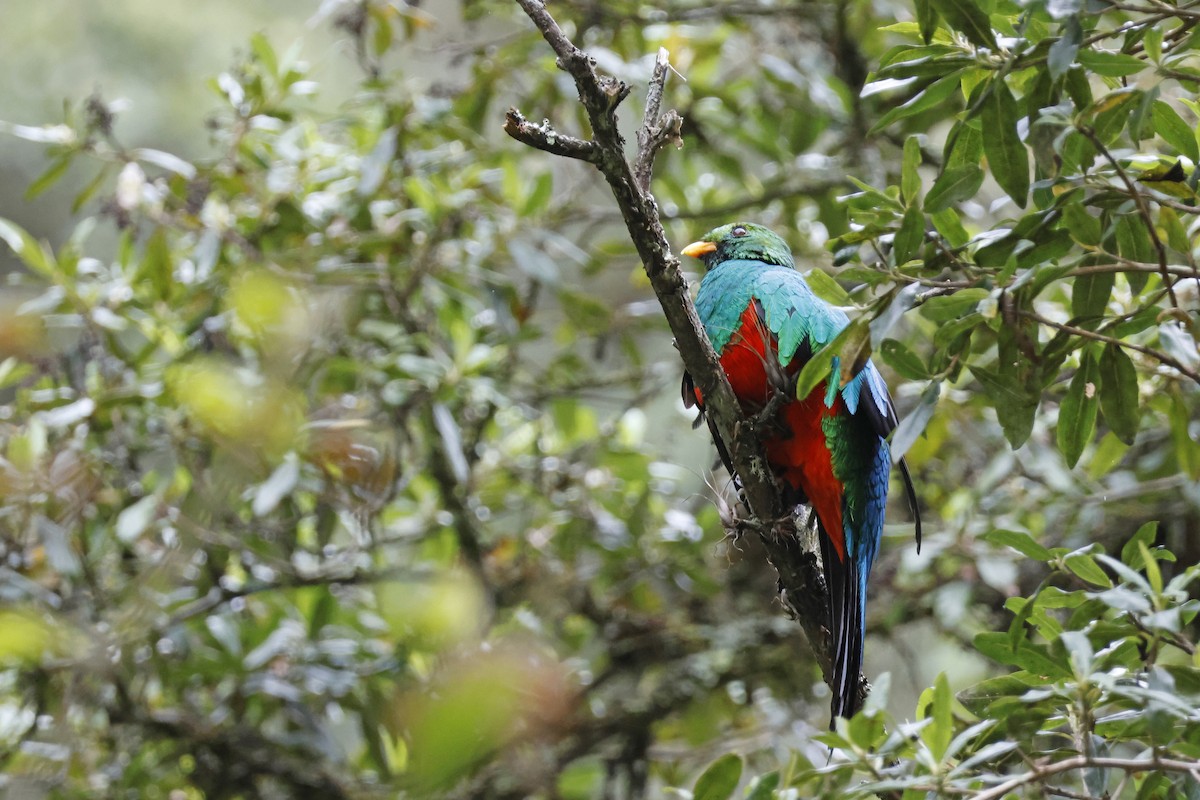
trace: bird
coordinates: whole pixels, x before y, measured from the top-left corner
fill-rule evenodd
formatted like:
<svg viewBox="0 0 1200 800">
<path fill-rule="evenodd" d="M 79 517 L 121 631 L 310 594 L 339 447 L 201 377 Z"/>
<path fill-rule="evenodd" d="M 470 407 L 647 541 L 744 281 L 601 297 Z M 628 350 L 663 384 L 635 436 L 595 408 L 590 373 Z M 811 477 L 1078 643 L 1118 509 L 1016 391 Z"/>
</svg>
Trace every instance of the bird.
<svg viewBox="0 0 1200 800">
<path fill-rule="evenodd" d="M 846 375 L 834 361 L 830 374 L 805 397 L 795 397 L 795 378 L 808 360 L 850 324 L 846 313 L 818 297 L 798 270 L 786 241 L 766 227 L 747 221 L 720 226 L 680 252 L 701 260 L 706 268 L 695 302 L 697 313 L 744 414 L 758 414 L 768 407 L 780 409 L 762 429 L 764 452 L 789 508 L 810 505 L 816 520 L 831 615 L 828 623 L 833 649 L 831 728 L 837 717 L 849 718 L 859 710 L 858 684 L 862 665 L 868 581 L 882 536 L 891 464 L 888 435 L 897 426 L 897 416 L 883 376 L 869 359 Z M 915 522 L 918 552 L 922 528 L 914 486 L 904 459 L 898 465 Z M 682 388 L 684 406 L 700 408 L 697 424 L 704 415 L 703 395 L 685 371 Z M 709 418 L 719 456 L 737 483 L 728 451 Z M 785 392 L 782 402 L 769 403 L 778 392 Z"/>
</svg>

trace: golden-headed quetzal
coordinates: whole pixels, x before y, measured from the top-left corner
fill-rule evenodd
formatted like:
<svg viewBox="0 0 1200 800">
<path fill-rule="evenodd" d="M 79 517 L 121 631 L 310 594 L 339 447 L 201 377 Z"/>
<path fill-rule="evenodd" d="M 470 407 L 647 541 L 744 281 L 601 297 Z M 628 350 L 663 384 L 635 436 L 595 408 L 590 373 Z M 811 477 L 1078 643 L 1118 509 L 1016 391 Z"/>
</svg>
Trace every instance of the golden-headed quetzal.
<svg viewBox="0 0 1200 800">
<path fill-rule="evenodd" d="M 817 519 L 825 578 L 830 596 L 834 672 L 832 714 L 849 718 L 857 711 L 868 579 L 882 535 L 891 463 L 887 436 L 898 423 L 887 388 L 877 368 L 868 360 L 856 374 L 846 375 L 835 359 L 830 376 L 804 398 L 788 397 L 764 437 L 765 454 L 790 504 L 810 504 Z M 794 391 L 795 377 L 814 353 L 836 337 L 850 322 L 844 312 L 817 297 L 797 270 L 787 243 L 767 228 L 751 223 L 734 223 L 714 230 L 681 252 L 704 261 L 707 270 L 697 294 L 696 309 L 731 385 L 746 414 L 761 412 L 776 391 Z M 913 484 L 903 459 L 899 464 L 916 522 L 917 546 L 920 542 L 920 523 Z M 684 405 L 703 407 L 703 398 L 685 373 L 683 385 Z M 732 473 L 727 450 L 713 431 L 719 453 Z"/>
</svg>

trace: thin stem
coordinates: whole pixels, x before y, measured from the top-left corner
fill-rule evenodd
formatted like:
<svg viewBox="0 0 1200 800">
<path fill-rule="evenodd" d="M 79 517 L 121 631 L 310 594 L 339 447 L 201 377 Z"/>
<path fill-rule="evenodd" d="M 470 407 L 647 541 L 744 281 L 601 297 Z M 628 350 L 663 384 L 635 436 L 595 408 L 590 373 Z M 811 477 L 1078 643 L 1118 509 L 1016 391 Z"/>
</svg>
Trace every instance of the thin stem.
<svg viewBox="0 0 1200 800">
<path fill-rule="evenodd" d="M 1175 369 L 1195 382 L 1200 383 L 1200 373 L 1188 368 L 1172 357 L 1164 353 L 1145 346 L 1132 343 L 1092 331 L 1061 323 L 1056 322 L 1031 311 L 1019 310 L 1020 315 L 1039 323 L 1076 336 L 1113 345 L 1138 352 L 1153 358 L 1163 364 Z"/>
</svg>

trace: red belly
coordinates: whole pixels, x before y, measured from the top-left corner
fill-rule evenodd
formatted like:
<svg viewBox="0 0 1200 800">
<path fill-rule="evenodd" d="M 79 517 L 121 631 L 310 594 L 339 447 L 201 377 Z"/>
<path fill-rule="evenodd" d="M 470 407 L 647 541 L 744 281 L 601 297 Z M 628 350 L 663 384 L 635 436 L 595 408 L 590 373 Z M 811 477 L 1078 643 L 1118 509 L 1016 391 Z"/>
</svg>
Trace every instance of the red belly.
<svg viewBox="0 0 1200 800">
<path fill-rule="evenodd" d="M 822 381 L 805 400 L 789 402 L 781 411 L 784 434 L 766 439 L 764 445 L 768 461 L 779 478 L 808 497 L 841 559 L 846 560 L 842 518 L 843 492 L 841 483 L 835 476 L 822 420 L 843 411 L 840 395 L 830 409 L 823 402 L 826 389 Z M 752 416 L 764 406 L 772 392 L 768 363 L 778 365 L 775 338 L 758 317 L 755 304 L 751 302 L 741 316 L 739 329 L 733 334 L 720 355 L 720 362 L 745 413 Z M 793 376 L 803 365 L 793 360 L 785 370 Z M 697 399 L 703 401 L 697 389 Z"/>
</svg>

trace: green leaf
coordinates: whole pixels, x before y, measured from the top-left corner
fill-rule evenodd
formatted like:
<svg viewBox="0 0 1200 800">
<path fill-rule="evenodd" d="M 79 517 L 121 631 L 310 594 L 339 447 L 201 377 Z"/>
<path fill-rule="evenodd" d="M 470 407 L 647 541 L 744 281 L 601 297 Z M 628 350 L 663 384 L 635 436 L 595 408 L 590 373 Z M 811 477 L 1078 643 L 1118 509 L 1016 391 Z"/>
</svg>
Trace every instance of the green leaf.
<svg viewBox="0 0 1200 800">
<path fill-rule="evenodd" d="M 956 71 L 931 83 L 920 92 L 901 105 L 893 108 L 883 115 L 870 129 L 870 133 L 874 133 L 885 128 L 894 122 L 936 107 L 948 100 L 960 86 L 961 72 Z"/>
<path fill-rule="evenodd" d="M 71 164 L 73 153 L 67 153 L 54 160 L 46 170 L 27 187 L 24 196 L 26 200 L 30 200 L 40 195 L 63 176 Z"/>
<path fill-rule="evenodd" d="M 144 255 L 137 274 L 138 280 L 146 282 L 153 290 L 156 299 L 167 299 L 173 284 L 173 270 L 170 245 L 168 241 L 165 228 L 158 226 L 147 241 Z"/>
<path fill-rule="evenodd" d="M 921 305 L 921 315 L 935 322 L 944 322 L 958 318 L 975 310 L 979 303 L 990 295 L 989 290 L 981 288 L 966 288 L 949 295 L 934 296 Z"/>
<path fill-rule="evenodd" d="M 251 51 L 259 62 L 271 76 L 278 76 L 279 71 L 277 58 L 268 38 L 260 32 L 254 32 L 250 38 Z"/>
<path fill-rule="evenodd" d="M 921 36 L 926 45 L 930 44 L 937 26 L 937 14 L 932 4 L 932 0 L 914 0 L 914 8 Z"/>
<path fill-rule="evenodd" d="M 1133 569 L 1142 569 L 1142 551 L 1140 545 L 1151 546 L 1157 537 L 1158 521 L 1152 521 L 1142 524 L 1135 533 L 1124 545 L 1121 552 L 1121 561 Z"/>
<path fill-rule="evenodd" d="M 1161 595 L 1163 590 L 1163 583 L 1161 571 L 1154 556 L 1144 542 L 1138 542 L 1138 549 L 1143 561 L 1143 567 L 1145 571 L 1147 579 L 1153 591 L 1157 595 Z"/>
<path fill-rule="evenodd" d="M 997 50 L 997 44 L 987 15 L 979 5 L 977 0 L 931 0 L 932 4 L 951 28 L 962 33 L 975 45 Z"/>
<path fill-rule="evenodd" d="M 1101 437 L 1094 450 L 1087 466 L 1087 474 L 1089 479 L 1095 481 L 1110 473 L 1118 465 L 1128 452 L 1130 446 L 1122 441 L 1110 430 Z M 1101 401 L 1103 410 L 1105 384 L 1103 378 L 1101 384 L 1102 397 Z"/>
<path fill-rule="evenodd" d="M 1103 317 L 1114 286 L 1115 274 L 1111 272 L 1096 272 L 1078 276 L 1075 280 L 1072 289 L 1072 315 L 1078 320 L 1094 323 Z"/>
<path fill-rule="evenodd" d="M 891 208 L 899 212 L 903 212 L 903 205 L 893 197 L 866 183 L 854 177 L 848 175 L 846 179 L 852 184 L 861 190 L 862 194 L 867 200 L 872 201 L 881 208 Z M 849 240 L 848 236 L 843 236 L 840 238 Z"/>
<path fill-rule="evenodd" d="M 542 173 L 535 179 L 534 188 L 526 200 L 522 213 L 524 217 L 532 216 L 544 209 L 551 199 L 553 187 L 553 174 L 547 171 Z"/>
<path fill-rule="evenodd" d="M 26 266 L 45 277 L 52 279 L 55 277 L 56 267 L 53 254 L 24 229 L 7 219 L 0 217 L 0 237 Z"/>
<path fill-rule="evenodd" d="M 991 399 L 999 422 L 1010 444 L 1014 449 L 1020 447 L 1028 438 L 1032 430 L 1034 418 L 1040 399 L 1040 391 L 1001 373 L 993 372 L 981 367 L 969 365 L 970 371 L 980 382 Z M 1007 369 L 1006 365 L 1002 362 L 1000 367 Z"/>
<path fill-rule="evenodd" d="M 1139 215 L 1122 215 L 1116 218 L 1114 229 L 1118 252 L 1123 258 L 1140 263 L 1149 263 L 1155 260 L 1154 246 L 1150 239 L 1148 229 Z M 1131 270 L 1123 274 L 1135 296 L 1144 288 L 1149 276 L 1144 272 Z"/>
<path fill-rule="evenodd" d="M 979 652 L 992 660 L 1024 669 L 1032 675 L 1051 681 L 1068 677 L 1071 673 L 1066 664 L 1059 659 L 1055 659 L 1048 649 L 1024 639 L 1020 640 L 1019 646 L 1015 649 L 1010 646 L 1008 632 L 990 631 L 976 635 L 973 643 Z"/>
<path fill-rule="evenodd" d="M 945 208 L 935 213 L 930 215 L 930 219 L 937 231 L 949 242 L 952 247 L 960 247 L 968 242 L 971 237 L 962 224 L 958 211 L 952 208 Z"/>
<path fill-rule="evenodd" d="M 907 138 L 904 145 L 902 167 L 901 191 L 903 199 L 908 206 L 919 206 L 921 186 L 919 168 L 922 161 L 922 156 L 918 138 L 914 135 Z"/>
<path fill-rule="evenodd" d="M 1081 631 L 1069 630 L 1063 632 L 1059 638 L 1068 654 L 1077 680 L 1085 680 L 1091 672 L 1094 658 L 1094 650 L 1086 634 Z"/>
<path fill-rule="evenodd" d="M 1074 62 L 1082 40 L 1082 29 L 1077 16 L 1070 16 L 1064 24 L 1060 38 L 1051 45 L 1047 58 L 1047 66 L 1051 78 L 1056 80 L 1064 75 Z"/>
<path fill-rule="evenodd" d="M 883 339 L 879 350 L 882 360 L 902 376 L 910 380 L 926 380 L 931 376 L 923 360 L 910 350 L 906 345 L 895 339 Z"/>
<path fill-rule="evenodd" d="M 957 203 L 974 197 L 983 183 L 984 173 L 977 164 L 965 164 L 945 169 L 935 181 L 925 199 L 925 210 L 932 214 L 947 209 Z"/>
<path fill-rule="evenodd" d="M 1105 143 L 1112 144 L 1121 131 L 1129 115 L 1138 104 L 1134 102 L 1141 94 L 1138 90 L 1130 88 L 1111 92 L 1095 102 L 1088 112 L 1092 117 L 1095 136 Z"/>
<path fill-rule="evenodd" d="M 1140 421 L 1139 396 L 1137 373 L 1131 360 L 1121 347 L 1109 343 L 1101 355 L 1099 366 L 1100 380 L 1100 407 L 1106 421 L 1114 434 L 1127 445 L 1132 445 L 1135 440 Z"/>
<path fill-rule="evenodd" d="M 944 170 L 948 171 L 952 169 L 966 165 L 978 166 L 983 156 L 982 134 L 979 129 L 977 119 L 956 122 L 948 136 L 946 144 L 943 150 Z"/>
<path fill-rule="evenodd" d="M 941 381 L 934 381 L 923 392 L 918 406 L 911 411 L 899 422 L 892 436 L 891 455 L 893 463 L 897 463 L 907 452 L 919 436 L 923 433 L 934 413 L 940 393 Z"/>
<path fill-rule="evenodd" d="M 1017 132 L 1017 123 L 1020 113 L 1018 106 L 1006 83 L 1000 79 L 994 79 L 981 108 L 981 117 L 984 149 L 991 173 L 998 183 L 1021 209 L 1026 206 L 1030 183 L 1028 153 Z"/>
<path fill-rule="evenodd" d="M 719 758 L 711 764 L 698 779 L 695 785 L 693 793 L 693 800 L 728 800 L 733 794 L 740 780 L 743 769 L 743 761 L 739 755 L 731 753 Z"/>
<path fill-rule="evenodd" d="M 1151 119 L 1154 125 L 1154 131 L 1181 156 L 1187 156 L 1193 163 L 1200 162 L 1200 149 L 1196 144 L 1196 136 L 1194 128 L 1186 123 L 1177 111 L 1167 103 L 1161 100 L 1156 100 L 1151 111 Z"/>
<path fill-rule="evenodd" d="M 1084 352 L 1081 363 L 1072 380 L 1060 407 L 1057 429 L 1057 444 L 1069 469 L 1075 466 L 1083 450 L 1093 437 L 1096 423 L 1099 399 L 1098 383 L 1099 379 L 1099 366 L 1089 350 Z"/>
<path fill-rule="evenodd" d="M 869 356 L 870 330 L 866 317 L 859 317 L 853 321 L 831 341 L 815 353 L 804 366 L 797 377 L 796 397 L 807 398 L 818 385 L 834 378 L 836 368 L 839 387 L 853 378 L 857 371 Z"/>
<path fill-rule="evenodd" d="M 1069 233 L 1074 240 L 1085 246 L 1095 246 L 1100 244 L 1103 233 L 1100 220 L 1087 211 L 1080 202 L 1072 202 L 1063 206 L 1061 210 L 1063 214 L 1063 226 Z"/>
<path fill-rule="evenodd" d="M 1080 64 L 1089 71 L 1095 74 L 1106 77 L 1123 77 L 1135 74 L 1150 66 L 1137 57 L 1121 53 L 1115 53 L 1092 49 L 1085 49 L 1078 53 L 1077 58 Z"/>
<path fill-rule="evenodd" d="M 1064 564 L 1072 573 L 1089 583 L 1107 588 L 1111 588 L 1113 584 L 1110 578 L 1098 564 L 1091 553 L 1077 551 L 1064 557 Z"/>
<path fill-rule="evenodd" d="M 900 227 L 893 239 L 893 247 L 896 266 L 901 266 L 915 258 L 919 253 L 925 239 L 925 216 L 918 206 L 912 205 L 904 213 Z"/>
<path fill-rule="evenodd" d="M 1034 540 L 1030 534 L 1020 531 L 1001 529 L 994 529 L 980 538 L 994 545 L 1011 547 L 1026 556 L 1039 561 L 1050 561 L 1054 556 L 1049 550 Z"/>
<path fill-rule="evenodd" d="M 804 274 L 805 280 L 814 293 L 821 299 L 835 306 L 848 306 L 853 305 L 853 301 L 843 287 L 832 276 L 820 269 L 815 268 Z"/>
<path fill-rule="evenodd" d="M 1190 253 L 1192 243 L 1182 222 L 1177 212 L 1169 207 L 1163 206 L 1158 209 L 1158 224 L 1166 233 L 1167 244 L 1173 249 L 1181 253 Z"/>
<path fill-rule="evenodd" d="M 778 771 L 773 771 L 755 779 L 746 795 L 745 800 L 771 800 L 775 795 L 775 791 L 778 787 L 781 779 Z"/>
<path fill-rule="evenodd" d="M 929 748 L 934 758 L 940 761 L 945 754 L 953 737 L 954 731 L 952 712 L 952 695 L 946 674 L 942 672 L 937 676 L 932 693 L 932 708 L 929 718 L 933 721 L 921 730 L 921 738 Z M 922 698 L 923 704 L 929 693 L 927 689 Z"/>
<path fill-rule="evenodd" d="M 72 214 L 77 213 L 95 194 L 99 190 L 106 180 L 109 174 L 109 169 L 107 165 L 102 165 L 97 171 L 93 178 L 81 189 L 72 202 L 71 209 Z"/>
</svg>

